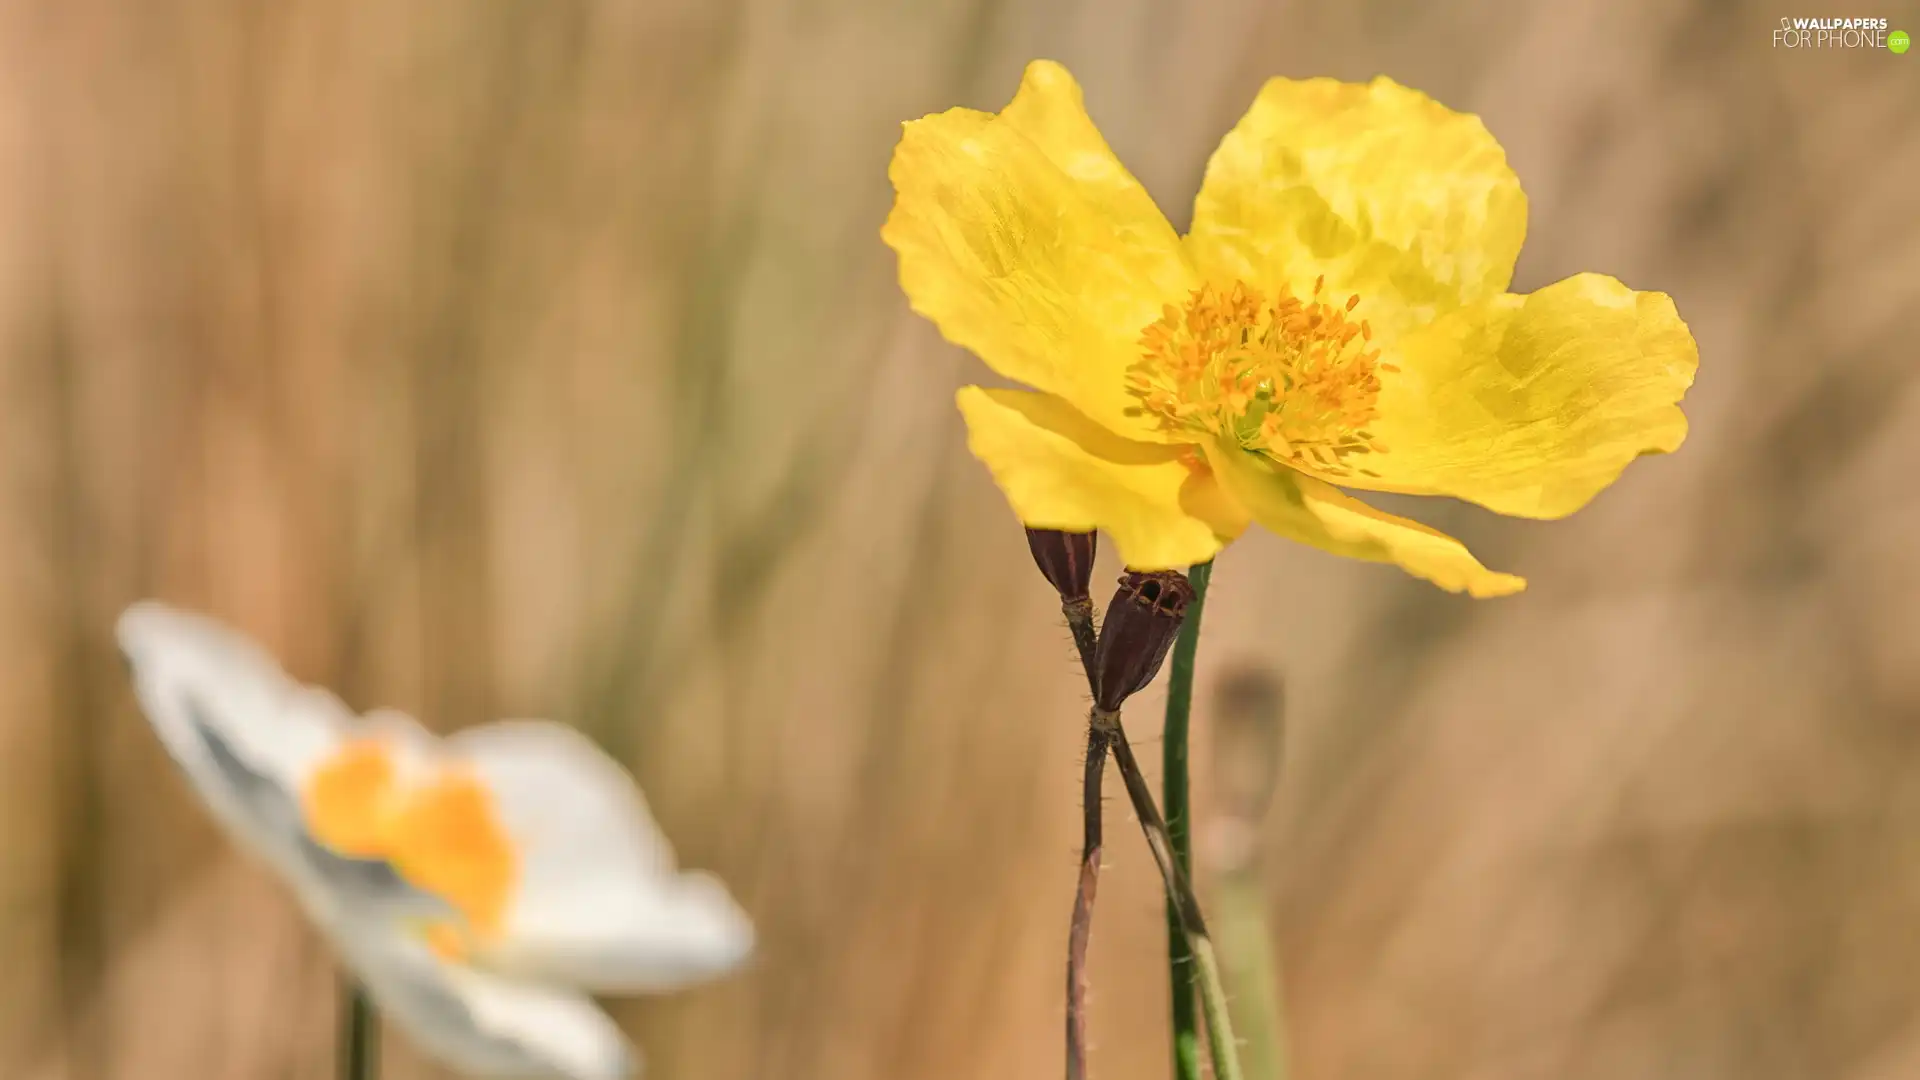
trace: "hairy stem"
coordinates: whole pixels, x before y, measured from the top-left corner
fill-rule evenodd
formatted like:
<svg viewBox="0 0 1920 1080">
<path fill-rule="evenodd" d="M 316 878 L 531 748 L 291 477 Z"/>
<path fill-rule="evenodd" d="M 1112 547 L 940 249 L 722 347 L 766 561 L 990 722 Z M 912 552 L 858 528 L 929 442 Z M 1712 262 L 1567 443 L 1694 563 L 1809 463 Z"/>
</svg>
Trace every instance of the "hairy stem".
<svg viewBox="0 0 1920 1080">
<path fill-rule="evenodd" d="M 1087 1080 L 1087 991 L 1086 960 L 1102 853 L 1102 781 L 1109 744 L 1108 733 L 1090 725 L 1083 785 L 1083 849 L 1071 923 L 1067 972 L 1067 1018 L 1066 1023 L 1067 1075 L 1070 1080 Z"/>
<path fill-rule="evenodd" d="M 1097 635 L 1092 600 L 1083 597 L 1075 599 L 1063 601 L 1063 609 L 1091 689 L 1096 689 L 1094 685 L 1096 677 L 1094 663 Z"/>
<path fill-rule="evenodd" d="M 1087 989 L 1086 961 L 1103 846 L 1102 789 L 1105 764 L 1110 744 L 1110 734 L 1096 725 L 1089 724 L 1083 787 L 1083 850 L 1071 921 L 1067 970 L 1066 1069 L 1068 1080 L 1087 1080 Z M 1063 601 L 1063 612 L 1066 617 L 1091 689 L 1095 681 L 1094 656 L 1097 635 L 1092 602 L 1085 597 Z"/>
</svg>

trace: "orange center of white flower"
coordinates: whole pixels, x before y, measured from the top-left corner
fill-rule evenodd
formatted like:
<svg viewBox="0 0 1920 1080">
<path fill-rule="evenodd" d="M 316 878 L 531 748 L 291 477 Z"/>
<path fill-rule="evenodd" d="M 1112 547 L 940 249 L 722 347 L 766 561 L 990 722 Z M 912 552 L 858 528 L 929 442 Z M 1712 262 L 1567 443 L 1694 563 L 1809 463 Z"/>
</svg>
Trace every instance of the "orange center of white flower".
<svg viewBox="0 0 1920 1080">
<path fill-rule="evenodd" d="M 1386 450 L 1366 429 L 1376 417 L 1381 373 L 1398 370 L 1379 361 L 1379 350 L 1368 350 L 1372 335 L 1369 323 L 1348 318 L 1360 299 L 1356 294 L 1341 307 L 1322 302 L 1323 277 L 1305 302 L 1283 289 L 1272 302 L 1240 281 L 1224 292 L 1207 285 L 1195 291 L 1183 310 L 1168 304 L 1163 317 L 1141 331 L 1142 358 L 1129 369 L 1128 385 L 1145 413 L 1156 418 L 1164 431 L 1185 436 L 1217 436 L 1285 462 L 1337 475 L 1357 470 L 1347 459 Z"/>
<path fill-rule="evenodd" d="M 316 840 L 346 857 L 387 860 L 407 882 L 444 900 L 462 914 L 469 929 L 485 936 L 501 928 L 517 874 L 518 855 L 494 808 L 491 796 L 479 779 L 456 767 L 442 767 L 416 782 L 404 783 L 388 745 L 372 738 L 347 743 L 317 769 L 301 795 L 307 826 Z M 444 955 L 457 954 L 449 927 L 429 927 L 429 942 Z"/>
</svg>

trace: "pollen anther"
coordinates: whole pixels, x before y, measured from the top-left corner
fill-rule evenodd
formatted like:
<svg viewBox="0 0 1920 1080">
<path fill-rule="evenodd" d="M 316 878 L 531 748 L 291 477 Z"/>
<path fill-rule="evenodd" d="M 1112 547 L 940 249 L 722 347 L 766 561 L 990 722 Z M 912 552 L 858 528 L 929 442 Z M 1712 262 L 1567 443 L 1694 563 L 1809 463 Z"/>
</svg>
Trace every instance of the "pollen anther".
<svg viewBox="0 0 1920 1080">
<path fill-rule="evenodd" d="M 1376 418 L 1381 372 L 1397 370 L 1380 362 L 1369 323 L 1348 318 L 1361 302 L 1357 294 L 1333 305 L 1320 299 L 1326 279 L 1316 279 L 1311 299 L 1303 301 L 1284 289 L 1271 302 L 1241 281 L 1222 291 L 1208 284 L 1195 291 L 1183 309 L 1168 304 L 1161 318 L 1141 331 L 1141 357 L 1129 370 L 1128 385 L 1144 413 L 1156 418 L 1163 430 L 1184 435 L 1216 435 L 1281 461 L 1336 475 L 1354 471 L 1347 458 L 1385 451 L 1366 428 Z"/>
</svg>

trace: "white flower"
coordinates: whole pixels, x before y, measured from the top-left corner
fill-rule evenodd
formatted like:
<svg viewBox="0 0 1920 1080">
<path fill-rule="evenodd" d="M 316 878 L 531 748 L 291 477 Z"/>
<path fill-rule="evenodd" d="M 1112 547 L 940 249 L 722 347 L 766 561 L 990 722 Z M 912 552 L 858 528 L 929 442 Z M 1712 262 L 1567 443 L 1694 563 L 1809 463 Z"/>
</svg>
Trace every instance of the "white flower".
<svg viewBox="0 0 1920 1080">
<path fill-rule="evenodd" d="M 380 1008 L 424 1049 L 471 1076 L 619 1080 L 639 1072 L 638 1054 L 589 994 L 667 991 L 733 969 L 752 952 L 753 927 L 720 881 L 706 874 L 681 872 L 629 774 L 577 730 L 544 721 L 503 721 L 440 739 L 403 714 L 382 711 L 358 717 L 329 692 L 295 683 L 258 646 L 212 620 L 149 602 L 128 609 L 116 630 L 143 708 L 168 750 L 216 817 L 243 845 L 279 872 Z"/>
</svg>

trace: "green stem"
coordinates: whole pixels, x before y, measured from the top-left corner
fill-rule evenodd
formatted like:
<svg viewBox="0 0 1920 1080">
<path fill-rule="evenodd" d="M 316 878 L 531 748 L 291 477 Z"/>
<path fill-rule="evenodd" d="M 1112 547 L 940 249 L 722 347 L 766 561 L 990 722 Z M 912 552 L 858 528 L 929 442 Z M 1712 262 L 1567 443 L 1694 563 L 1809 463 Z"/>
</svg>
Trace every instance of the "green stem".
<svg viewBox="0 0 1920 1080">
<path fill-rule="evenodd" d="M 370 1001 L 358 985 L 350 980 L 343 980 L 340 997 L 339 1045 L 337 1058 L 341 1080 L 378 1080 L 378 1018 Z"/>
<path fill-rule="evenodd" d="M 1211 940 L 1189 877 L 1175 863 L 1166 825 L 1132 750 L 1118 713 L 1107 713 L 1095 708 L 1093 715 L 1094 728 L 1109 733 L 1113 756 L 1162 877 L 1173 914 L 1187 946 L 1185 955 L 1194 957 L 1193 971 L 1198 977 L 1198 988 L 1204 1005 L 1210 1053 L 1217 1080 L 1241 1080 L 1238 1051 Z"/>
<path fill-rule="evenodd" d="M 1284 1016 L 1277 973 L 1273 960 L 1273 941 L 1266 922 L 1265 892 L 1255 874 L 1243 865 L 1221 873 L 1213 903 L 1213 923 L 1222 957 L 1222 982 L 1233 998 L 1236 1029 L 1241 1034 L 1241 1054 L 1249 1080 L 1286 1080 L 1287 1073 Z"/>
<path fill-rule="evenodd" d="M 1195 592 L 1171 655 L 1163 739 L 1163 805 L 1174 862 L 1182 874 L 1191 875 L 1191 818 L 1189 802 L 1189 751 L 1188 740 L 1195 658 L 1212 563 L 1195 564 L 1187 574 Z M 1200 1080 L 1196 1013 L 1194 959 L 1175 906 L 1170 900 L 1167 909 L 1169 971 L 1171 992 L 1174 1067 L 1176 1080 Z"/>
<path fill-rule="evenodd" d="M 1218 964 L 1211 940 L 1203 936 L 1194 936 L 1191 943 L 1195 957 L 1195 969 L 1199 980 L 1215 1080 L 1242 1080 L 1235 1039 Z"/>
</svg>

